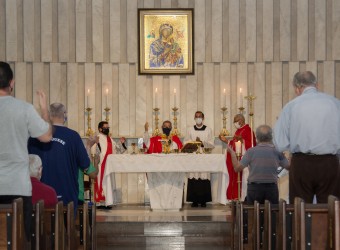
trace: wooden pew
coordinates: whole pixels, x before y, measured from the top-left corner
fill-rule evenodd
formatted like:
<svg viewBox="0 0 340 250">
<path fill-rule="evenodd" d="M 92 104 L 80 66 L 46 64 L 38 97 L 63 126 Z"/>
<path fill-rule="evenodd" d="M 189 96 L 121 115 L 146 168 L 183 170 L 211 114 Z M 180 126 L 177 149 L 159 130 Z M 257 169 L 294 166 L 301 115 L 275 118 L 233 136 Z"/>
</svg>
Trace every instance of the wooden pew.
<svg viewBox="0 0 340 250">
<path fill-rule="evenodd" d="M 1 249 L 22 250 L 27 246 L 26 241 L 24 229 L 23 210 L 23 200 L 20 198 L 15 200 L 10 204 L 0 204 L 0 225 L 3 229 L 7 228 L 7 230 L 1 230 L 4 234 L 0 235 L 6 238 L 1 240 L 2 244 L 0 245 Z"/>
<path fill-rule="evenodd" d="M 86 201 L 83 205 L 78 208 L 78 227 L 80 232 L 80 236 L 79 241 L 80 245 L 79 249 L 89 250 L 90 249 L 95 249 L 95 227 L 96 209 L 95 205 L 91 205 L 87 202 Z"/>
<path fill-rule="evenodd" d="M 63 250 L 65 247 L 65 238 L 64 233 L 65 231 L 64 226 L 63 201 L 59 201 L 55 207 L 56 208 L 46 208 L 44 212 L 44 233 L 45 249 L 52 250 L 56 249 L 60 250 L 59 249 Z"/>
<path fill-rule="evenodd" d="M 329 196 L 328 199 L 328 229 L 329 227 L 327 242 L 327 248 L 330 249 L 340 250 L 340 202 L 338 198 L 334 196 Z"/>
<path fill-rule="evenodd" d="M 45 201 L 41 200 L 36 203 L 36 204 L 32 213 L 32 221 L 31 246 L 31 250 L 36 250 L 43 249 L 45 245 L 44 230 L 44 202 Z"/>
<path fill-rule="evenodd" d="M 66 226 L 66 249 L 68 250 L 72 250 L 76 249 L 76 243 L 75 224 L 74 208 L 74 204 L 73 202 L 69 202 L 64 210 L 64 218 Z"/>
</svg>

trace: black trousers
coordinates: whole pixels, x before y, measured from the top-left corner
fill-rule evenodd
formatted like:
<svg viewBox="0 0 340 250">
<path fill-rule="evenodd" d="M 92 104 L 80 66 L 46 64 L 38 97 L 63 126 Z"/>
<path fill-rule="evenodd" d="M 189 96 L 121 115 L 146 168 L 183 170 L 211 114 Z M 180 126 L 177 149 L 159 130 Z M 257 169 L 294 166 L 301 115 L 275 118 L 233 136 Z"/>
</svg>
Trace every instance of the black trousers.
<svg viewBox="0 0 340 250">
<path fill-rule="evenodd" d="M 31 228 L 32 212 L 33 211 L 32 198 L 31 196 L 26 196 L 6 195 L 0 195 L 0 204 L 10 204 L 12 203 L 14 199 L 21 198 L 23 199 L 23 204 L 24 222 L 24 226 L 26 238 L 27 241 L 30 241 Z"/>
<path fill-rule="evenodd" d="M 211 190 L 210 180 L 205 179 L 203 180 L 199 178 L 200 179 L 191 178 L 193 179 L 188 179 L 187 197 L 187 201 L 189 202 L 193 202 L 201 204 L 204 203 L 212 201 Z"/>
<path fill-rule="evenodd" d="M 273 204 L 278 204 L 279 198 L 279 196 L 278 187 L 276 183 L 261 183 L 257 184 L 253 183 L 251 183 L 247 185 L 247 192 L 246 203 L 252 205 L 254 204 L 254 201 L 258 201 L 260 204 L 264 204 L 265 200 L 269 201 Z"/>
<path fill-rule="evenodd" d="M 318 203 L 327 203 L 328 195 L 334 195 L 339 197 L 340 193 L 340 169 L 339 160 L 336 155 L 310 155 L 299 153 L 292 155 L 290 170 L 289 171 L 289 199 L 291 204 L 293 203 L 295 197 L 299 197 L 308 203 L 312 203 L 315 194 Z"/>
</svg>

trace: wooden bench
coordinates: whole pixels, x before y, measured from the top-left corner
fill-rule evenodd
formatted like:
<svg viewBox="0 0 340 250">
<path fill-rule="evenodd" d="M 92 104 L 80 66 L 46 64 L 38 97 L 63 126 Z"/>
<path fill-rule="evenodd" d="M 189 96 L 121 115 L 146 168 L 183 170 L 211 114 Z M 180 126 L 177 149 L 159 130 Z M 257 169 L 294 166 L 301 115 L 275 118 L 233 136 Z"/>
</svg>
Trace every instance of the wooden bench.
<svg viewBox="0 0 340 250">
<path fill-rule="evenodd" d="M 89 203 L 85 202 L 83 205 L 78 208 L 78 220 L 77 220 L 79 228 L 80 234 L 79 240 L 80 246 L 79 250 L 80 249 L 88 250 L 89 249 L 96 249 L 96 220 L 96 206 L 94 205 L 89 206 Z"/>
<path fill-rule="evenodd" d="M 16 250 L 20 250 L 25 249 L 26 245 L 25 230 L 24 230 L 23 207 L 23 200 L 20 198 L 15 200 L 10 204 L 0 204 L 0 227 L 7 230 L 1 230 L 1 242 L 0 247 L 1 249 Z"/>
</svg>

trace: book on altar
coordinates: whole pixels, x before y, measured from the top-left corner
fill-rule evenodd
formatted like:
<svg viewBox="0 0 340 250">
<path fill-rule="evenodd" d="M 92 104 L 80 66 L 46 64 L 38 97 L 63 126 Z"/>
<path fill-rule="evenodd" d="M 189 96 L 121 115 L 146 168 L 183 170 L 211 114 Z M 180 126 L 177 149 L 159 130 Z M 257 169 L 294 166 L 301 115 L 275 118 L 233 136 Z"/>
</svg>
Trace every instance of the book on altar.
<svg viewBox="0 0 340 250">
<path fill-rule="evenodd" d="M 196 152 L 201 145 L 201 142 L 195 141 L 190 141 L 186 143 L 181 150 L 182 153 L 192 153 Z"/>
</svg>

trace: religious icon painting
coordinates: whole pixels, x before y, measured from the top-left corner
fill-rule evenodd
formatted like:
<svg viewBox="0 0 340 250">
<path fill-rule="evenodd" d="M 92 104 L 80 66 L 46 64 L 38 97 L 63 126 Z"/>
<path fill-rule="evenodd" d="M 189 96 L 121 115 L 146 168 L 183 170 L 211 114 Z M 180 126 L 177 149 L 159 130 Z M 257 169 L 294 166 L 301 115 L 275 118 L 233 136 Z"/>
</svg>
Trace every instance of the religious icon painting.
<svg viewBox="0 0 340 250">
<path fill-rule="evenodd" d="M 138 24 L 139 46 L 139 74 L 194 74 L 193 36 L 193 9 L 138 9 Z"/>
</svg>

